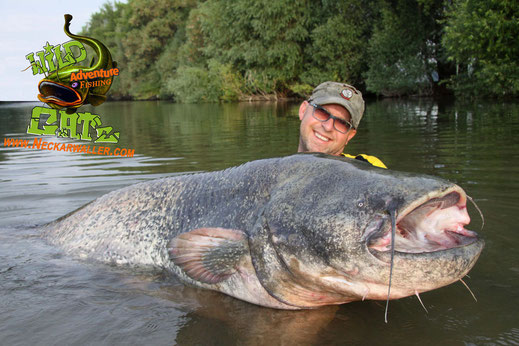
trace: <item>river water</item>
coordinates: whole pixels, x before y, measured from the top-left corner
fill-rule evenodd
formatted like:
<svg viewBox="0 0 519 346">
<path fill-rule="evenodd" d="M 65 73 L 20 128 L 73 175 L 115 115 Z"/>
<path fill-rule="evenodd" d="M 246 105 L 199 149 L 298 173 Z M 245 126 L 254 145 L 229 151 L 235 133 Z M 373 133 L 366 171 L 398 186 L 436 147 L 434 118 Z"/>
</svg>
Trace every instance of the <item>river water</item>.
<svg viewBox="0 0 519 346">
<path fill-rule="evenodd" d="M 486 217 L 482 233 L 487 245 L 467 280 L 478 301 L 459 282 L 421 295 L 428 314 L 414 296 L 390 302 L 389 323 L 384 324 L 384 302 L 366 301 L 308 311 L 281 311 L 258 307 L 217 293 L 184 286 L 165 273 L 85 262 L 66 256 L 40 239 L 37 225 L 51 221 L 112 190 L 138 182 L 188 172 L 215 171 L 256 159 L 290 155 L 297 150 L 299 122 L 296 103 L 259 103 L 182 105 L 165 102 L 116 102 L 80 109 L 100 115 L 103 123 L 120 131 L 120 142 L 110 147 L 135 149 L 135 155 L 130 158 L 0 146 L 0 343 L 6 345 L 118 344 L 189 345 L 327 344 L 455 344 L 476 345 L 519 344 L 519 237 L 516 226 L 519 214 L 519 105 L 512 103 L 440 103 L 430 100 L 386 100 L 368 103 L 367 111 L 357 135 L 347 148 L 349 153 L 369 153 L 382 159 L 391 169 L 435 175 L 459 183 L 475 200 Z M 40 103 L 0 103 L 0 138 L 28 139 L 32 142 L 35 137 L 26 133 L 32 109 Z M 469 207 L 472 220 L 470 229 L 480 230 L 481 222 L 477 212 Z M 88 143 L 46 135 L 44 140 L 69 144 Z"/>
</svg>

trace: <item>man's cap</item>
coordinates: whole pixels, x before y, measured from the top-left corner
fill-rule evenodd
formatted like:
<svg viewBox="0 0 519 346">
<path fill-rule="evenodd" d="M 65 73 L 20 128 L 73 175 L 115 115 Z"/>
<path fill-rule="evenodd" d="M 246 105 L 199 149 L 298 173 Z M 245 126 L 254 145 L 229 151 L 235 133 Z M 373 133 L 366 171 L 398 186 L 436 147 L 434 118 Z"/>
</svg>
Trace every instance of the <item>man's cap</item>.
<svg viewBox="0 0 519 346">
<path fill-rule="evenodd" d="M 308 101 L 313 102 L 319 105 L 333 104 L 337 104 L 341 105 L 347 109 L 351 116 L 351 121 L 354 128 L 357 129 L 364 112 L 365 106 L 361 92 L 354 87 L 350 85 L 342 83 L 328 81 L 317 86 L 313 91 Z"/>
</svg>

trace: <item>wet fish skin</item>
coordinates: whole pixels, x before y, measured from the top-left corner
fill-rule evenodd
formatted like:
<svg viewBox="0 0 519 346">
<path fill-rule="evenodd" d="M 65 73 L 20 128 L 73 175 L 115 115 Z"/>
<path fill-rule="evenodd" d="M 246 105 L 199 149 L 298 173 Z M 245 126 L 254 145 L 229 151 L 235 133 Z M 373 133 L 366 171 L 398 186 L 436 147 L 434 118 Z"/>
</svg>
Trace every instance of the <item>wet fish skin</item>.
<svg viewBox="0 0 519 346">
<path fill-rule="evenodd" d="M 387 232 L 390 222 L 387 209 L 393 208 L 402 213 L 414 206 L 455 191 L 463 197 L 464 192 L 457 186 L 439 178 L 380 169 L 354 159 L 340 158 L 319 154 L 298 154 L 287 157 L 254 161 L 222 171 L 178 176 L 141 183 L 111 192 L 46 226 L 44 232 L 45 237 L 72 255 L 108 263 L 165 268 L 188 284 L 221 292 L 258 305 L 284 309 L 298 309 L 345 303 L 363 299 L 386 299 L 389 276 L 389 254 L 385 251 L 374 251 L 370 246 L 370 240 Z M 473 267 L 484 246 L 483 240 L 476 236 L 453 248 L 421 253 L 396 252 L 390 299 L 396 299 L 442 287 L 460 279 Z"/>
</svg>

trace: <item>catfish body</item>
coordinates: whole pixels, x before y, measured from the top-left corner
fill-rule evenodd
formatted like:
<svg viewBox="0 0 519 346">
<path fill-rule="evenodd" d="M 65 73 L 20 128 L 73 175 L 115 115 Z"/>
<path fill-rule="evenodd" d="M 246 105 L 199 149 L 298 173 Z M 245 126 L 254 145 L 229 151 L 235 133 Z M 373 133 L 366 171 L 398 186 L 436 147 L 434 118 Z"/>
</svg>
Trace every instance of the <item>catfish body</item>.
<svg viewBox="0 0 519 346">
<path fill-rule="evenodd" d="M 391 222 L 388 211 L 397 213 L 396 247 L 391 298 L 396 299 L 447 285 L 462 278 L 475 264 L 484 244 L 475 233 L 464 228 L 470 220 L 466 211 L 466 197 L 462 188 L 441 179 L 379 169 L 355 160 L 316 154 L 299 154 L 288 157 L 255 161 L 222 171 L 172 177 L 133 185 L 107 194 L 45 227 L 45 236 L 72 255 L 110 263 L 158 267 L 170 271 L 189 284 L 222 292 L 243 300 L 263 306 L 286 309 L 300 309 L 364 299 L 386 299 L 389 278 L 388 240 L 391 236 Z"/>
</svg>

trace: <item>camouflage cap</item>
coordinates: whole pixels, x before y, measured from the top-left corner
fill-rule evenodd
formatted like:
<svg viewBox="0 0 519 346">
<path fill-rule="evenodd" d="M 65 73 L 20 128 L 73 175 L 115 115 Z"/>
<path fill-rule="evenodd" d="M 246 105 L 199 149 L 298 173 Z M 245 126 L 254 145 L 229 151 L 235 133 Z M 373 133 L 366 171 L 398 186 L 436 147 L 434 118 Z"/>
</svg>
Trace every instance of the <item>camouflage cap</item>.
<svg viewBox="0 0 519 346">
<path fill-rule="evenodd" d="M 354 128 L 357 129 L 364 112 L 365 106 L 361 92 L 354 87 L 350 85 L 342 83 L 328 81 L 317 86 L 313 91 L 308 101 L 313 102 L 319 105 L 333 104 L 337 104 L 341 105 L 347 109 L 351 116 L 351 121 Z"/>
</svg>

